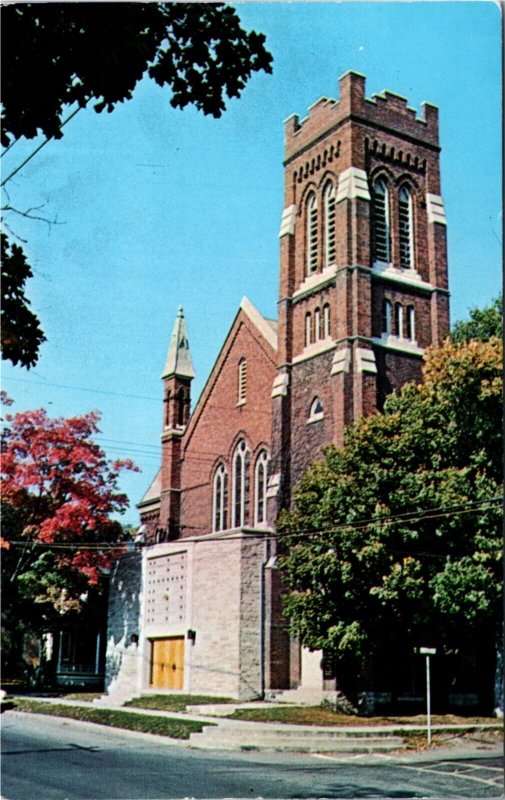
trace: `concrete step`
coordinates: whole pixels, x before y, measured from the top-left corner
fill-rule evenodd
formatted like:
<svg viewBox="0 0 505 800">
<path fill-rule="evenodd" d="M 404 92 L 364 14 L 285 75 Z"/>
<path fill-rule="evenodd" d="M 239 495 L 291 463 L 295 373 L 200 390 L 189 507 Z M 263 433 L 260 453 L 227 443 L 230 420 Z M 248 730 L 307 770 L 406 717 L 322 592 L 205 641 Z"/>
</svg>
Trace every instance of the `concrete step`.
<svg viewBox="0 0 505 800">
<path fill-rule="evenodd" d="M 227 704 L 221 703 L 197 705 L 187 705 L 187 712 L 202 715 L 207 715 L 221 717 L 226 717 L 238 710 L 242 709 L 269 708 L 274 708 L 278 705 L 274 702 L 255 701 L 251 702 L 240 703 L 240 702 Z"/>
<path fill-rule="evenodd" d="M 200 733 L 190 735 L 190 745 L 200 748 L 209 749 L 237 750 L 271 750 L 289 752 L 369 753 L 374 752 L 387 752 L 401 749 L 404 745 L 403 737 L 390 735 L 370 737 L 354 736 L 342 736 L 326 735 L 319 731 L 312 736 L 303 731 L 298 735 L 293 731 L 288 732 L 273 730 L 271 732 L 243 730 L 216 728 L 206 728 Z"/>
<path fill-rule="evenodd" d="M 134 698 L 137 694 L 130 692 L 122 692 L 118 691 L 109 695 L 107 694 L 93 700 L 93 705 L 100 707 L 115 707 L 120 706 Z"/>
<path fill-rule="evenodd" d="M 323 690 L 318 688 L 301 687 L 297 689 L 285 690 L 275 693 L 275 704 L 283 704 L 285 703 L 300 705 L 320 705 L 323 701 L 324 697 Z"/>
</svg>

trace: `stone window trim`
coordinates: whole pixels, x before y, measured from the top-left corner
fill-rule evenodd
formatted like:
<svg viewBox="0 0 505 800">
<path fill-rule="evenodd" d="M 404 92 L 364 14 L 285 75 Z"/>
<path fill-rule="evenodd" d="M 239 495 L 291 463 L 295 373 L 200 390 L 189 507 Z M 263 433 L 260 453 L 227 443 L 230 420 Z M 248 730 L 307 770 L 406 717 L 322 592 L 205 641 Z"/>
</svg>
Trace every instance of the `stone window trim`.
<svg viewBox="0 0 505 800">
<path fill-rule="evenodd" d="M 213 501 L 212 532 L 222 531 L 227 529 L 228 498 L 228 472 L 223 462 L 220 462 L 215 471 L 213 482 Z"/>
<path fill-rule="evenodd" d="M 432 284 L 423 280 L 420 274 L 416 271 L 414 267 L 406 269 L 394 266 L 388 262 L 375 261 L 372 266 L 372 273 L 373 275 L 392 282 L 417 288 L 426 291 L 431 292 L 435 290 Z"/>
<path fill-rule="evenodd" d="M 371 341 L 374 345 L 378 345 L 385 348 L 398 351 L 409 355 L 413 355 L 422 357 L 424 354 L 424 348 L 420 347 L 415 340 L 410 340 L 405 338 L 401 338 L 392 334 L 387 334 L 383 333 L 381 337 L 373 337 Z"/>
<path fill-rule="evenodd" d="M 311 424 L 320 421 L 324 418 L 324 410 L 323 405 L 319 397 L 317 395 L 313 400 L 310 407 L 308 421 L 307 419 L 307 424 Z"/>
<path fill-rule="evenodd" d="M 268 468 L 270 460 L 267 450 L 263 449 L 260 452 L 256 460 L 255 467 L 255 480 L 254 484 L 255 508 L 254 518 L 256 527 L 267 525 L 267 501 L 268 479 Z"/>
<path fill-rule="evenodd" d="M 243 405 L 246 403 L 247 393 L 247 362 L 244 356 L 239 361 L 238 366 L 237 389 L 237 406 Z"/>
</svg>

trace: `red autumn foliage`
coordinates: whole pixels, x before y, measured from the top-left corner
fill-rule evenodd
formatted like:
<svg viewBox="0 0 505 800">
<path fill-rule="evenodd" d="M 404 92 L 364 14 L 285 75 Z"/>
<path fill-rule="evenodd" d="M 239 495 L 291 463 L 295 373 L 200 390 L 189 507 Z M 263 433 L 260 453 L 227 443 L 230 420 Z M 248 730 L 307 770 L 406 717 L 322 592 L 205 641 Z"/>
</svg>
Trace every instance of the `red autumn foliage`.
<svg viewBox="0 0 505 800">
<path fill-rule="evenodd" d="M 77 548 L 58 550 L 58 564 L 85 575 L 91 585 L 97 583 L 101 571 L 109 566 L 115 551 L 110 549 L 111 543 L 120 545 L 122 538 L 122 526 L 111 518 L 111 514 L 124 512 L 128 505 L 128 498 L 118 490 L 118 478 L 122 470 L 138 470 L 130 459 L 110 461 L 92 437 L 99 433 L 98 424 L 101 415 L 95 412 L 67 419 L 49 417 L 44 409 L 6 415 L 6 423 L 1 440 L 2 463 L 1 468 L 2 500 L 20 512 L 23 520 L 22 540 L 50 544 L 74 543 Z M 7 535 L 6 547 L 10 546 Z"/>
</svg>

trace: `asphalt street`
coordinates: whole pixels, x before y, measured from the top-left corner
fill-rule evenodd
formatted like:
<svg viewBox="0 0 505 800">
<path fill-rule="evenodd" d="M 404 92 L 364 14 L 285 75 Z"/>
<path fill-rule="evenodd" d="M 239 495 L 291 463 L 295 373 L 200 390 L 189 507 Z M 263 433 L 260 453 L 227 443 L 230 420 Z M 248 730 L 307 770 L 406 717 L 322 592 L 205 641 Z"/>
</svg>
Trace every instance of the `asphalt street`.
<svg viewBox="0 0 505 800">
<path fill-rule="evenodd" d="M 344 759 L 328 756 L 249 752 L 233 753 L 197 750 L 163 741 L 158 737 L 123 732 L 62 719 L 29 715 L 9 711 L 2 714 L 2 798 L 9 800 L 167 800 L 171 798 L 403 798 L 478 798 L 501 797 L 503 788 L 502 758 L 488 753 L 477 758 L 455 757 L 443 759 L 427 756 L 422 759 L 386 756 L 357 756 Z"/>
</svg>

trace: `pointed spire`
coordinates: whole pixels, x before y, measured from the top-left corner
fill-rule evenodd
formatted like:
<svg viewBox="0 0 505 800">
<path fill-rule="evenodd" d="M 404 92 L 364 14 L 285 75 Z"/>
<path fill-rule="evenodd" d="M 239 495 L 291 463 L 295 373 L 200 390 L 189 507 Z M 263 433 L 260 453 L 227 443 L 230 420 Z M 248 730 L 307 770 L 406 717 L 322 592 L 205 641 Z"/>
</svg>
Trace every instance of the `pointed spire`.
<svg viewBox="0 0 505 800">
<path fill-rule="evenodd" d="M 192 364 L 186 327 L 182 308 L 180 305 L 175 322 L 164 369 L 161 376 L 164 379 L 172 376 L 193 379 L 195 375 Z"/>
</svg>

